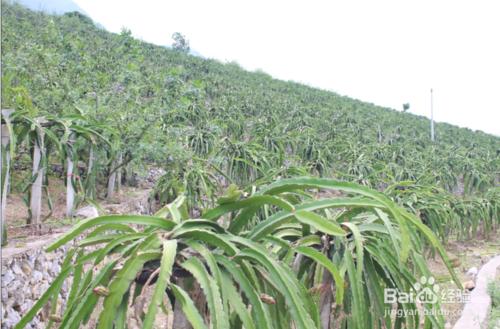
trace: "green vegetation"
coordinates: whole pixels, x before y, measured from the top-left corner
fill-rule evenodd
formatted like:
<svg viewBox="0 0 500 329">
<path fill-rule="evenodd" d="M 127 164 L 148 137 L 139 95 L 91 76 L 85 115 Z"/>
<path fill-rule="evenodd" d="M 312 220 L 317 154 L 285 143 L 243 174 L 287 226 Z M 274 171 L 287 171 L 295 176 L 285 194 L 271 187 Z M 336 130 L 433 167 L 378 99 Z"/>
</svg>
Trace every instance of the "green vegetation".
<svg viewBox="0 0 500 329">
<path fill-rule="evenodd" d="M 85 142 L 85 136 L 77 136 L 74 161 L 93 165 L 79 176 L 84 183 L 77 189 L 78 201 L 113 193 L 117 172 L 126 180 L 147 164 L 165 168 L 167 173 L 156 188 L 158 201 L 170 202 L 182 193 L 187 193 L 190 207 L 204 208 L 213 205 L 215 195 L 231 182 L 245 189 L 253 184 L 267 182 L 279 177 L 301 176 L 307 174 L 356 182 L 381 190 L 401 181 L 411 181 L 418 186 L 429 186 L 456 194 L 439 193 L 441 198 L 452 199 L 454 215 L 448 221 L 438 220 L 438 226 L 445 225 L 461 237 L 476 229 L 483 216 L 463 203 L 463 193 L 467 204 L 494 203 L 487 195 L 498 195 L 498 191 L 485 193 L 499 182 L 500 138 L 444 124 L 436 124 L 437 142 L 430 143 L 428 119 L 379 107 L 295 83 L 275 80 L 263 73 L 248 73 L 234 64 L 224 64 L 135 40 L 126 29 L 119 35 L 108 33 L 94 26 L 89 19 L 77 13 L 53 16 L 27 10 L 20 6 L 4 4 L 2 30 L 2 108 L 14 108 L 31 123 L 37 117 L 68 122 L 45 130 L 54 143 L 46 143 L 45 164 L 51 163 L 50 157 L 65 159 L 65 152 L 52 144 L 67 144 L 68 124 L 83 125 L 102 136 L 103 143 L 93 136 L 92 143 Z M 489 207 L 485 215 L 491 228 L 498 219 L 498 206 Z M 22 144 L 23 136 L 17 138 L 21 156 L 28 148 Z"/>
<path fill-rule="evenodd" d="M 421 251 L 421 243 L 425 240 L 437 249 L 447 262 L 446 254 L 430 230 L 416 218 L 381 193 L 356 184 L 316 178 L 283 179 L 262 187 L 247 199 L 221 198 L 220 205 L 203 213 L 203 219 L 189 219 L 184 197 L 180 197 L 152 216 L 114 215 L 82 221 L 49 247 L 48 251 L 54 250 L 83 233 L 88 232 L 69 253 L 60 275 L 52 286 L 17 326 L 23 328 L 47 301 L 57 295 L 63 281 L 72 273 L 75 277 L 64 314 L 53 314 L 60 322 L 60 328 L 76 328 L 88 320 L 92 312 L 99 312 L 98 328 L 126 328 L 118 314 L 123 314 L 131 299 L 137 302 L 144 298 L 145 286 L 157 279 L 146 309 L 135 316 L 143 320 L 143 328 L 153 328 L 155 315 L 163 304 L 172 304 L 165 309 L 182 311 L 194 328 L 207 328 L 206 321 L 214 328 L 289 328 L 291 323 L 302 329 L 339 327 L 358 328 L 391 328 L 393 324 L 417 328 L 420 322 L 419 316 L 395 319 L 389 315 L 393 305 L 383 303 L 383 288 L 394 288 L 407 292 L 421 275 L 430 276 Z M 348 192 L 352 197 L 316 199 L 307 192 L 320 189 Z M 193 301 L 187 291 L 197 284 L 204 293 L 201 304 L 208 304 L 207 317 L 194 305 L 200 305 L 200 297 Z M 425 318 L 426 324 L 438 328 L 443 326 L 443 318 L 431 315 Z M 416 309 L 416 303 L 401 303 L 397 308 Z M 93 264 L 99 271 L 84 271 L 85 264 Z M 103 310 L 95 307 L 100 296 L 103 300 Z M 126 224 L 137 224 L 143 228 L 138 230 Z M 256 223 L 253 215 L 260 212 L 259 219 Z M 163 299 L 166 288 L 170 299 Z M 99 249 L 87 249 L 100 244 Z"/>
<path fill-rule="evenodd" d="M 497 329 L 500 324 L 500 284 L 497 280 L 497 282 L 491 282 L 488 287 L 488 292 L 491 297 L 492 303 L 491 308 L 491 312 L 490 316 L 488 320 L 488 325 L 490 329 Z"/>
<path fill-rule="evenodd" d="M 10 132 L 9 154 L 17 165 L 41 149 L 40 173 L 30 175 L 20 184 L 25 192 L 58 161 L 67 172 L 70 162 L 80 169 L 70 182 L 77 196 L 75 203 L 113 196 L 117 183 L 129 183 L 137 172 L 156 166 L 167 172 L 158 181 L 152 195 L 163 208 L 154 216 L 105 216 L 79 223 L 50 249 L 65 244 L 82 234 L 86 235 L 69 254 L 59 278 L 17 327 L 22 328 L 46 302 L 54 302 L 63 281 L 70 275 L 75 277 L 66 309 L 51 318 L 63 328 L 77 328 L 99 309 L 95 307 L 102 297 L 105 306 L 99 316 L 99 328 L 125 328 L 129 297 L 135 302 L 141 299 L 144 284 L 154 282 L 154 291 L 147 309 L 137 316 L 147 328 L 153 326 L 156 313 L 172 309 L 177 320 L 185 316 L 194 328 L 291 328 L 330 328 L 330 323 L 345 328 L 419 328 L 419 317 L 392 318 L 384 313 L 393 306 L 383 304 L 383 288 L 396 288 L 408 292 L 419 276 L 429 274 L 422 254 L 425 246 L 448 260 L 438 238 L 445 242 L 453 233 L 462 240 L 497 229 L 500 219 L 500 138 L 440 123 L 436 124 L 436 142 L 430 142 L 429 119 L 388 109 L 296 83 L 276 80 L 262 72 L 248 73 L 234 63 L 226 64 L 186 54 L 187 41 L 170 49 L 135 40 L 127 29 L 116 35 L 97 28 L 90 19 L 78 13 L 52 16 L 2 2 L 2 107 L 16 110 L 6 122 Z M 426 328 L 442 328 L 443 318 L 428 315 L 424 320 Z M 201 301 L 192 296 L 198 287 L 203 292 Z M 417 305 L 409 303 L 394 307 L 414 309 Z M 162 298 L 166 288 L 169 298 Z"/>
</svg>

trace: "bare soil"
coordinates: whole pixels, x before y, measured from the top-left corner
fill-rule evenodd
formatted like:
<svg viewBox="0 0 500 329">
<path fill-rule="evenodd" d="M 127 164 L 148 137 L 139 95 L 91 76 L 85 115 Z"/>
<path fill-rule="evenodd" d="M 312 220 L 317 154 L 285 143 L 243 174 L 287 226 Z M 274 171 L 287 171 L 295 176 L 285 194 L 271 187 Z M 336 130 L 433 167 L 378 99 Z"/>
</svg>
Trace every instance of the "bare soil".
<svg viewBox="0 0 500 329">
<path fill-rule="evenodd" d="M 27 223 L 29 214 L 27 205 L 23 200 L 23 194 L 18 191 L 13 191 L 7 196 L 6 217 L 7 230 L 9 243 L 22 243 L 40 238 L 40 237 L 62 232 L 72 225 L 78 219 L 66 218 L 66 190 L 64 182 L 61 178 L 50 176 L 48 189 L 52 203 L 52 213 L 50 213 L 46 195 L 43 195 L 42 206 L 42 218 L 43 222 L 41 231 L 35 235 L 32 229 Z M 147 204 L 148 197 L 151 190 L 149 189 L 122 186 L 120 191 L 116 192 L 114 197 L 110 199 L 97 200 L 101 208 L 100 214 L 113 214 L 138 213 L 137 204 L 141 203 Z M 84 204 L 78 207 L 85 206 Z"/>
<path fill-rule="evenodd" d="M 62 226 L 68 225 L 69 221 L 65 221 L 65 187 L 62 179 L 55 177 L 49 177 L 49 183 L 48 187 L 49 193 L 53 205 L 52 214 L 50 211 L 45 193 L 44 192 L 42 203 L 42 220 L 44 220 L 44 224 L 39 235 L 44 235 L 51 234 L 58 230 Z M 6 218 L 7 230 L 9 240 L 13 239 L 24 238 L 33 235 L 32 230 L 27 224 L 29 214 L 27 205 L 23 199 L 24 194 L 17 191 L 13 191 L 7 195 Z"/>
</svg>

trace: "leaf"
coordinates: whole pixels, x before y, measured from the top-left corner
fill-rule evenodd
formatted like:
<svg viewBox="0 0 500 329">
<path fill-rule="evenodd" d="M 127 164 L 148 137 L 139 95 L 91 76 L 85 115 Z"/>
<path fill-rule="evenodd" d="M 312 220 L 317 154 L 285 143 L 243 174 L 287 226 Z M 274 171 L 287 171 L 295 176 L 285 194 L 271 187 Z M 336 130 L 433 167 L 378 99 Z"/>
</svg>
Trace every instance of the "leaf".
<svg viewBox="0 0 500 329">
<path fill-rule="evenodd" d="M 175 199 L 172 203 L 168 204 L 162 208 L 154 214 L 155 217 L 159 217 L 166 218 L 169 213 L 171 214 L 172 218 L 172 219 L 175 223 L 179 223 L 183 220 L 183 216 L 179 208 L 183 208 L 182 207 L 185 202 L 186 197 L 183 195 L 181 195 Z"/>
<path fill-rule="evenodd" d="M 213 220 L 217 219 L 226 213 L 250 207 L 259 207 L 263 205 L 274 205 L 279 207 L 285 210 L 292 211 L 294 210 L 294 206 L 287 201 L 275 196 L 271 196 L 257 195 L 246 199 L 232 202 L 227 202 L 217 207 L 210 210 L 203 215 L 203 219 L 204 218 L 208 220 Z"/>
<path fill-rule="evenodd" d="M 97 328 L 100 329 L 112 329 L 115 314 L 123 298 L 123 296 L 128 290 L 132 281 L 133 281 L 146 262 L 162 257 L 159 252 L 151 251 L 159 247 L 162 244 L 156 234 L 152 234 L 137 247 L 137 250 L 134 255 L 128 258 L 121 269 L 117 272 L 108 288 L 109 290 L 109 294 L 104 300 L 103 305 L 103 309 L 100 316 Z"/>
<path fill-rule="evenodd" d="M 345 236 L 346 234 L 344 230 L 335 222 L 327 219 L 326 218 L 315 213 L 304 210 L 300 210 L 295 213 L 295 216 L 300 223 L 307 225 L 309 225 L 314 228 L 318 231 L 324 233 L 334 236 Z"/>
<path fill-rule="evenodd" d="M 172 274 L 172 270 L 176 255 L 177 251 L 177 240 L 168 240 L 163 243 L 163 250 L 160 268 L 160 270 L 153 295 L 151 299 L 149 307 L 143 322 L 143 328 L 153 328 L 155 318 L 158 308 L 162 302 L 165 294 L 165 290 Z"/>
<path fill-rule="evenodd" d="M 139 253 L 135 256 L 128 259 L 120 270 L 116 274 L 109 287 L 109 295 L 104 300 L 103 305 L 103 309 L 99 317 L 97 329 L 112 329 L 116 313 L 125 293 L 127 292 L 131 283 L 146 262 L 159 258 L 161 254 L 157 252 L 146 252 L 142 253 Z"/>
<path fill-rule="evenodd" d="M 128 305 L 130 295 L 128 290 L 123 297 L 120 305 L 116 314 L 115 319 L 114 329 L 123 329 L 127 328 L 127 322 L 126 324 L 127 319 L 127 315 Z"/>
<path fill-rule="evenodd" d="M 179 301 L 181 305 L 182 310 L 187 319 L 193 327 L 193 329 L 207 329 L 206 325 L 204 324 L 203 319 L 198 310 L 195 306 L 194 303 L 187 293 L 180 287 L 174 284 L 171 284 L 171 288 L 175 296 L 175 299 Z"/>
<path fill-rule="evenodd" d="M 240 288 L 244 293 L 249 302 L 252 307 L 252 312 L 254 321 L 256 321 L 257 328 L 261 329 L 270 329 L 271 320 L 268 309 L 265 307 L 260 298 L 259 291 L 252 284 L 251 280 L 245 275 L 244 271 L 231 260 L 226 257 L 218 255 L 215 255 L 217 262 L 222 264 L 227 270 L 238 284 Z"/>
<path fill-rule="evenodd" d="M 263 194 L 276 194 L 291 191 L 298 189 L 307 189 L 311 188 L 324 189 L 333 189 L 350 193 L 358 194 L 367 197 L 380 204 L 379 208 L 386 208 L 398 222 L 400 226 L 401 236 L 402 241 L 401 246 L 400 260 L 404 263 L 408 257 L 411 245 L 409 230 L 407 223 L 407 218 L 401 214 L 401 209 L 386 196 L 379 192 L 354 183 L 343 182 L 330 179 L 316 178 L 303 177 L 299 178 L 285 179 L 269 185 L 260 192 Z"/>
<path fill-rule="evenodd" d="M 356 261 L 358 273 L 359 274 L 357 275 L 361 277 L 363 270 L 364 262 L 363 257 L 364 253 L 363 246 L 363 238 L 359 230 L 355 224 L 347 222 L 345 222 L 341 224 L 349 228 L 353 234 L 355 246 L 356 248 Z"/>
<path fill-rule="evenodd" d="M 65 328 L 75 329 L 80 328 L 80 324 L 84 318 L 86 318 L 93 311 L 99 297 L 93 293 L 93 289 L 98 286 L 107 285 L 112 271 L 118 261 L 112 261 L 103 267 L 96 276 L 89 286 L 83 285 L 82 288 L 83 295 L 78 296 L 78 298 L 72 306 L 72 309 L 66 311 L 62 322 L 59 329 L 67 329 Z"/>
<path fill-rule="evenodd" d="M 339 272 L 337 268 L 333 263 L 333 262 L 329 260 L 327 256 L 318 251 L 314 249 L 309 247 L 302 246 L 294 249 L 298 252 L 312 259 L 327 269 L 331 273 L 333 277 L 335 282 L 336 294 L 336 301 L 337 305 L 342 305 L 343 301 L 344 291 L 344 281 Z"/>
<path fill-rule="evenodd" d="M 356 207 L 379 207 L 385 208 L 378 202 L 369 199 L 339 198 L 331 199 L 318 200 L 302 204 L 296 207 L 296 213 L 303 210 L 308 211 L 312 211 L 331 208 Z M 272 232 L 281 225 L 291 220 L 294 216 L 294 214 L 286 211 L 280 211 L 257 224 L 251 230 L 248 235 L 252 240 L 258 240 L 262 237 Z"/>
<path fill-rule="evenodd" d="M 111 215 L 109 216 L 103 216 L 85 220 L 78 223 L 71 229 L 60 237 L 60 238 L 46 248 L 47 252 L 53 251 L 63 245 L 70 241 L 86 230 L 94 226 L 108 224 L 123 224 L 125 223 L 141 225 L 146 225 L 150 227 L 157 227 L 168 231 L 174 227 L 175 223 L 162 218 L 149 216 L 133 215 Z"/>
<path fill-rule="evenodd" d="M 389 233 L 394 250 L 398 256 L 399 258 L 400 256 L 400 247 L 398 242 L 400 238 L 396 233 L 391 222 L 386 213 L 381 210 L 375 207 L 375 211 L 379 217 L 383 222 Z"/>
<path fill-rule="evenodd" d="M 132 234 L 124 235 L 113 240 L 100 249 L 96 250 L 98 254 L 97 254 L 95 259 L 94 264 L 98 264 L 110 253 L 116 248 L 121 245 L 128 243 L 128 246 L 132 246 L 134 241 L 147 237 L 147 233 L 134 233 Z"/>
<path fill-rule="evenodd" d="M 242 239 L 235 237 L 235 241 L 246 244 L 250 247 L 243 250 L 237 255 L 235 259 L 246 258 L 258 263 L 265 267 L 271 277 L 273 282 L 284 296 L 290 309 L 291 314 L 296 324 L 298 329 L 309 329 L 317 327 L 308 313 L 303 302 L 306 298 L 300 298 L 299 296 L 300 292 L 292 288 L 293 286 L 286 275 L 286 271 L 292 272 L 291 269 L 286 270 L 282 269 L 280 265 L 269 257 L 255 245 L 248 243 Z"/>
<path fill-rule="evenodd" d="M 234 244 L 230 241 L 222 234 L 217 234 L 208 230 L 191 228 L 193 229 L 185 229 L 176 231 L 176 234 L 172 237 L 177 238 L 190 238 L 196 240 L 200 240 L 212 246 L 221 248 L 223 250 L 228 254 L 232 256 L 236 254 L 238 250 Z"/>
<path fill-rule="evenodd" d="M 109 224 L 106 224 L 99 226 L 92 231 L 92 232 L 87 235 L 87 238 L 89 238 L 97 235 L 103 232 L 108 231 L 128 232 L 129 233 L 137 233 L 137 231 L 133 228 L 125 224 L 117 223 L 113 223 Z"/>
<path fill-rule="evenodd" d="M 462 284 L 455 272 L 453 268 L 445 250 L 432 231 L 416 217 L 406 212 L 403 212 L 403 215 L 417 227 L 424 235 L 434 248 L 436 248 L 452 277 L 456 285 L 462 290 Z"/>
<path fill-rule="evenodd" d="M 364 303 L 366 303 L 363 292 L 362 281 L 362 277 L 359 276 L 357 271 L 354 269 L 354 265 L 353 260 L 350 253 L 350 250 L 346 250 L 344 254 L 345 262 L 347 266 L 347 273 L 349 278 L 349 282 L 350 288 L 352 294 L 351 309 L 352 314 L 351 316 L 354 324 L 353 329 L 362 329 L 367 328 L 366 323 L 366 317 L 368 313 Z"/>
<path fill-rule="evenodd" d="M 208 273 L 204 266 L 199 259 L 193 257 L 181 264 L 183 268 L 190 272 L 200 285 L 205 295 L 210 313 L 210 319 L 211 319 L 213 328 L 229 329 L 229 323 L 228 314 L 225 314 L 220 293 L 222 292 L 215 281 Z"/>
<path fill-rule="evenodd" d="M 228 274 L 223 274 L 223 279 L 225 283 L 222 287 L 224 293 L 227 297 L 229 304 L 236 312 L 241 320 L 243 325 L 244 325 L 245 329 L 254 329 L 256 328 L 254 324 L 253 320 L 249 311 L 245 304 L 243 303 L 242 298 L 235 287 L 230 278 Z"/>
</svg>

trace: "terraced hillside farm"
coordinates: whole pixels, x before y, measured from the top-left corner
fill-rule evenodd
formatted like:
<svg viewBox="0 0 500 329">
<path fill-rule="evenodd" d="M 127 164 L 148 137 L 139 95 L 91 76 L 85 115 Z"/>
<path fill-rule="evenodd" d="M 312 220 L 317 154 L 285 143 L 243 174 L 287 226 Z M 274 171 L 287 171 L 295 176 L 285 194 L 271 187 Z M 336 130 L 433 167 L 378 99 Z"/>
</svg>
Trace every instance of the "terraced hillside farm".
<svg viewBox="0 0 500 329">
<path fill-rule="evenodd" d="M 277 80 L 262 72 L 247 72 L 236 64 L 197 57 L 180 50 L 150 44 L 133 38 L 128 30 L 116 35 L 96 26 L 91 19 L 75 11 L 57 16 L 28 10 L 20 5 L 2 1 L 2 214 L 2 245 L 6 248 L 22 241 L 30 241 L 57 228 L 63 232 L 47 249 L 48 253 L 65 245 L 70 246 L 59 272 L 46 291 L 23 313 L 14 328 L 28 328 L 33 321 L 41 321 L 53 328 L 193 328 L 297 328 L 443 328 L 450 318 L 441 312 L 441 302 L 425 303 L 418 299 L 386 301 L 385 291 L 416 292 L 415 283 L 436 273 L 429 263 L 439 258 L 444 272 L 438 279 L 463 292 L 463 265 L 445 249 L 451 245 L 469 246 L 470 241 L 496 241 L 500 222 L 500 137 L 437 122 L 435 142 L 430 141 L 430 120 L 293 82 Z M 108 205 L 120 204 L 131 190 L 147 190 L 147 202 L 142 210 L 110 211 Z M 81 208 L 93 209 L 101 216 L 73 220 Z M 65 280 L 69 292 L 63 303 L 58 300 Z M 45 319 L 39 315 L 49 309 Z"/>
</svg>

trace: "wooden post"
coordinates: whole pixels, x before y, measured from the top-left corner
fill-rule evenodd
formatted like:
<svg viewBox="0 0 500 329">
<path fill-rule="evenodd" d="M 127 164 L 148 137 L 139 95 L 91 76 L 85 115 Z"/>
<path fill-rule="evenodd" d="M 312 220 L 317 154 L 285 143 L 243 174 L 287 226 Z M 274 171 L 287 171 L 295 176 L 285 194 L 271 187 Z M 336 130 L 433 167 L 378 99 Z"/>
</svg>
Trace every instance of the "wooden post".
<svg viewBox="0 0 500 329">
<path fill-rule="evenodd" d="M 1 145 L 0 164 L 0 168 L 1 200 L 1 205 L 0 228 L 1 232 L 0 237 L 0 245 L 2 246 L 6 245 L 7 241 L 6 220 L 5 214 L 7 201 L 7 196 L 9 189 L 10 165 L 10 154 L 9 150 L 10 136 L 7 125 L 2 123 L 1 128 Z M 1 116 L 6 119 L 9 117 L 14 110 L 8 109 L 4 110 L 1 110 Z"/>
<path fill-rule="evenodd" d="M 66 216 L 70 218 L 73 216 L 74 206 L 75 190 L 73 184 L 74 179 L 73 178 L 74 173 L 73 152 L 74 135 L 71 134 L 68 141 L 69 145 L 67 155 L 67 179 L 66 186 L 67 184 L 66 191 Z"/>
<path fill-rule="evenodd" d="M 31 217 L 31 223 L 36 233 L 40 230 L 41 226 L 40 220 L 41 216 L 42 192 L 43 178 L 45 173 L 45 169 L 42 163 L 42 153 L 44 150 L 44 131 L 37 127 L 37 138 L 34 142 L 33 164 L 33 168 L 32 175 L 37 177 L 31 187 L 31 197 L 30 201 Z M 39 123 L 41 121 L 37 119 Z"/>
</svg>

